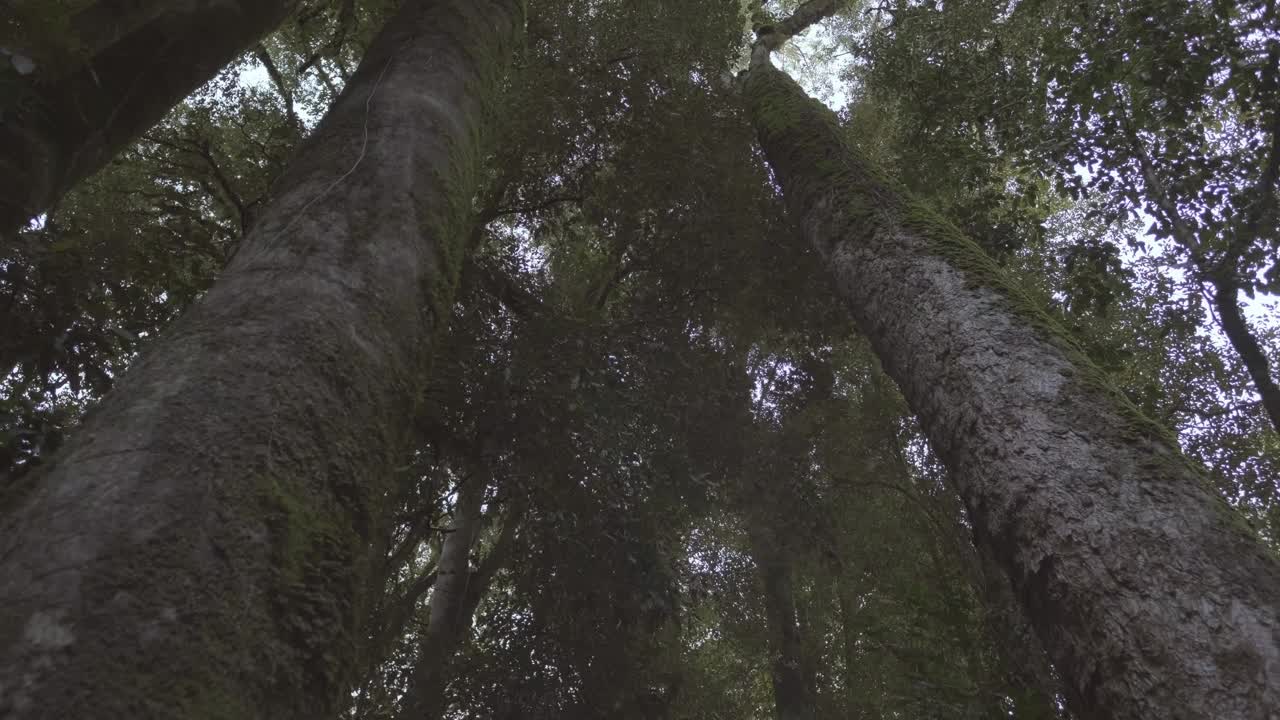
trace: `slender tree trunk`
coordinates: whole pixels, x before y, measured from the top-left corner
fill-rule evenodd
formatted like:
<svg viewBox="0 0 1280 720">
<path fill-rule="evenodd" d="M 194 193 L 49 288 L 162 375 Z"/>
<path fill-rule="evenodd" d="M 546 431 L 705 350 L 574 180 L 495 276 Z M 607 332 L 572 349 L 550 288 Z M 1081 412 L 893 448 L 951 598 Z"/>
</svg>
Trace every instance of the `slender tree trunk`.
<svg viewBox="0 0 1280 720">
<path fill-rule="evenodd" d="M 439 718 L 444 710 L 444 692 L 448 679 L 449 666 L 464 633 L 470 626 L 471 616 L 468 606 L 471 579 L 470 556 L 479 534 L 482 504 L 487 483 L 478 476 L 474 476 L 463 483 L 458 493 L 452 525 L 442 545 L 436 580 L 428 605 L 428 625 L 419 646 L 419 656 L 402 706 L 401 717 L 405 720 L 425 720 Z"/>
<path fill-rule="evenodd" d="M 844 667 L 843 674 L 845 709 L 846 715 L 851 718 L 865 718 L 865 710 L 860 705 L 857 690 L 861 680 L 855 673 L 858 653 L 856 620 L 858 615 L 856 600 L 850 586 L 852 581 L 841 575 L 837 580 L 838 585 L 837 589 L 840 614 L 842 650 Z"/>
<path fill-rule="evenodd" d="M 100 0 L 65 20 L 64 27 L 17 27 L 17 37 L 0 39 L 0 46 L 15 52 L 30 52 L 35 67 L 0 98 L 0 233 L 8 233 L 57 202 L 66 191 L 105 164 L 165 115 L 170 109 L 279 24 L 298 6 L 300 0 L 147 0 L 125 3 Z M 23 46 L 35 36 L 45 34 L 67 35 L 64 52 L 37 52 Z"/>
<path fill-rule="evenodd" d="M 759 43 L 743 88 L 765 152 L 807 240 L 826 261 L 861 330 L 912 406 L 965 502 L 978 546 L 992 552 L 1011 579 L 1053 661 L 1066 679 L 1079 716 L 1116 719 L 1191 718 L 1274 720 L 1280 698 L 1280 564 L 1179 452 L 1175 441 L 1126 402 L 1045 315 L 972 242 L 880 177 L 844 140 L 835 117 L 768 61 L 767 43 Z"/>
<path fill-rule="evenodd" d="M 20 494 L 0 501 L 0 718 L 220 718 L 288 720 L 333 717 L 351 681 L 362 616 L 371 591 L 369 547 L 380 532 L 395 469 L 406 450 L 434 333 L 448 313 L 475 189 L 481 120 L 521 21 L 518 0 L 407 0 L 373 45 L 354 78 L 277 186 L 273 202 L 214 287 L 164 335 L 88 418 L 61 455 Z"/>
<path fill-rule="evenodd" d="M 465 582 L 463 595 L 442 596 L 439 612 L 433 600 L 429 613 L 429 624 L 427 634 L 421 646 L 419 664 L 415 667 L 401 715 L 407 720 L 432 719 L 442 717 L 447 709 L 444 692 L 451 675 L 451 663 L 465 641 L 479 604 L 487 594 L 496 573 L 509 562 L 515 536 L 523 518 L 524 502 L 518 502 L 515 507 L 510 507 L 504 515 L 502 528 L 494 538 L 491 547 L 475 571 L 471 571 Z"/>
<path fill-rule="evenodd" d="M 751 535 L 752 551 L 763 583 L 766 615 L 769 628 L 770 645 L 773 655 L 772 680 L 776 720 L 813 720 L 817 714 L 814 705 L 814 690 L 807 675 L 802 633 L 797 614 L 792 563 L 786 549 L 779 546 L 771 532 L 753 529 Z"/>
<path fill-rule="evenodd" d="M 1245 367 L 1259 394 L 1265 411 L 1275 430 L 1280 433 L 1280 391 L 1271 372 L 1270 362 L 1243 315 L 1238 302 L 1239 289 L 1234 281 L 1221 279 L 1214 282 L 1214 303 L 1223 331 L 1244 362 Z"/>
</svg>

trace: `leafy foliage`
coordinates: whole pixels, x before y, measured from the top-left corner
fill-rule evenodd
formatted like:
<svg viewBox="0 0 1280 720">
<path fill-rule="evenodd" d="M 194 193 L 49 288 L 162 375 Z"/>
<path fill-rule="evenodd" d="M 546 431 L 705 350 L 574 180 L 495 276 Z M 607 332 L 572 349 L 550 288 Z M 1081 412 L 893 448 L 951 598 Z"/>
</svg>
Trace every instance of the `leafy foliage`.
<svg viewBox="0 0 1280 720">
<path fill-rule="evenodd" d="M 815 717 L 1064 717 L 1054 675 L 1000 582 L 969 542 L 964 512 L 896 393 L 848 322 L 810 253 L 796 252 L 791 225 L 730 82 L 753 23 L 791 11 L 796 3 L 530 1 L 527 39 L 509 81 L 457 301 L 421 404 L 417 446 L 386 503 L 391 524 L 370 552 L 381 559 L 380 602 L 368 609 L 363 677 L 353 690 L 349 718 L 394 718 L 424 656 L 437 563 L 467 482 L 485 483 L 480 534 L 471 551 L 467 612 L 442 693 L 448 717 L 764 718 L 792 701 Z M 1248 294 L 1277 291 L 1274 194 L 1275 21 L 1263 3 L 1097 0 L 1077 11 L 1042 1 L 893 2 L 874 7 L 852 2 L 829 26 L 836 45 L 802 64 L 818 69 L 844 51 L 857 58 L 833 84 L 852 100 L 842 117 L 850 139 L 963 227 L 1053 310 L 1139 408 L 1179 431 L 1188 452 L 1211 465 L 1222 493 L 1276 541 L 1280 449 L 1251 394 L 1249 370 L 1217 335 L 1200 287 L 1232 281 Z M 394 2 L 310 2 L 285 28 L 233 65 L 32 229 L 0 258 L 0 465 L 15 480 L 46 459 L 133 356 L 215 280 L 299 142 L 329 105 Z"/>
</svg>

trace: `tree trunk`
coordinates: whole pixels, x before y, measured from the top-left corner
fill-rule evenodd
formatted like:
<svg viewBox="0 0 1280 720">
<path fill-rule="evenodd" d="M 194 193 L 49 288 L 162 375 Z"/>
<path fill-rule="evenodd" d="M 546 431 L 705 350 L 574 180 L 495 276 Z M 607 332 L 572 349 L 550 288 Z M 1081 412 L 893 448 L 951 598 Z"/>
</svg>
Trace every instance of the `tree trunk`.
<svg viewBox="0 0 1280 720">
<path fill-rule="evenodd" d="M 1218 718 L 1224 720 L 1274 720 L 1280 697 L 1280 564 L 1179 451 L 1174 440 L 1125 401 L 1050 320 L 969 239 L 876 174 L 844 140 L 835 117 L 771 64 L 759 45 L 743 87 L 761 144 L 808 242 L 825 259 L 860 328 L 916 413 L 966 504 L 977 544 L 993 554 L 1009 575 L 1055 665 L 1068 681 L 1078 716 L 1103 718 Z"/>
<path fill-rule="evenodd" d="M 844 666 L 843 673 L 845 713 L 848 718 L 859 720 L 868 716 L 867 709 L 861 704 L 858 691 L 863 681 L 856 673 L 858 665 L 858 634 L 857 623 L 859 613 L 850 578 L 842 574 L 837 579 L 837 588 L 841 630 L 841 645 Z"/>
<path fill-rule="evenodd" d="M 162 119 L 169 110 L 283 21 L 299 5 L 299 0 L 190 0 L 183 2 L 160 0 L 126 3 L 101 0 L 68 18 L 62 27 L 18 27 L 18 37 L 0 40 L 0 47 L 31 55 L 35 67 L 28 75 L 19 75 L 0 101 L 0 233 L 9 233 L 56 203 L 67 190 L 106 164 L 142 133 Z M 64 51 L 41 51 L 23 47 L 37 35 L 53 35 L 63 40 Z"/>
<path fill-rule="evenodd" d="M 447 317 L 476 184 L 481 119 L 519 27 L 519 0 L 408 0 L 376 40 L 350 84 L 278 184 L 275 199 L 214 287 L 161 338 L 83 424 L 64 451 L 21 493 L 0 502 L 0 718 L 332 718 L 351 680 L 364 605 L 370 600 L 369 545 L 380 531 L 395 469 L 407 450 L 434 332 Z"/>
<path fill-rule="evenodd" d="M 762 580 L 773 663 L 771 675 L 777 720 L 813 720 L 816 716 L 814 701 L 815 692 L 807 676 L 802 632 L 798 620 L 795 600 L 793 570 L 787 550 L 778 546 L 772 533 L 754 527 L 750 532 L 753 555 Z"/>
<path fill-rule="evenodd" d="M 473 476 L 464 482 L 458 492 L 452 526 L 443 543 L 437 568 L 437 576 L 428 605 L 428 623 L 424 636 L 419 643 L 419 656 L 406 694 L 402 703 L 401 717 L 407 720 L 427 720 L 441 717 L 444 707 L 444 692 L 448 679 L 449 666 L 464 633 L 470 626 L 469 602 L 471 573 L 469 558 L 479 534 L 482 506 L 487 483 L 478 476 Z"/>
<path fill-rule="evenodd" d="M 1280 390 L 1271 374 L 1270 363 L 1256 337 L 1252 332 L 1240 309 L 1238 300 L 1239 288 L 1232 279 L 1219 279 L 1214 282 L 1214 303 L 1223 331 L 1240 356 L 1261 398 L 1263 407 L 1275 430 L 1280 433 Z"/>
</svg>

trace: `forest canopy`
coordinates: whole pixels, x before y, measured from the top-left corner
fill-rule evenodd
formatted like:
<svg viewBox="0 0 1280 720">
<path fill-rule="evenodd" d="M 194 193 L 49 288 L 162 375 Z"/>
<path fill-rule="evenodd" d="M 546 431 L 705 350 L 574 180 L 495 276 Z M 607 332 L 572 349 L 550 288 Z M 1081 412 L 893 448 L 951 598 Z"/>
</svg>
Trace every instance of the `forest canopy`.
<svg viewBox="0 0 1280 720">
<path fill-rule="evenodd" d="M 1280 696 L 1280 22 L 1274 0 L 274 0 L 208 3 L 15 0 L 0 3 L 0 718 L 277 719 L 580 718 L 821 720 L 839 718 L 1273 718 Z"/>
</svg>

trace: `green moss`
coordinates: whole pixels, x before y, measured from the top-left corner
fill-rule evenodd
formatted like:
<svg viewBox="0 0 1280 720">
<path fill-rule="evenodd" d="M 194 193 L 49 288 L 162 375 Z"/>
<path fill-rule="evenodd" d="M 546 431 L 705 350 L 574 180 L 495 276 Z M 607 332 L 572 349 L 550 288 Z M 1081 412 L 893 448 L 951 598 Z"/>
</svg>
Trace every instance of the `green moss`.
<svg viewBox="0 0 1280 720">
<path fill-rule="evenodd" d="M 342 507 L 337 497 L 312 492 L 302 481 L 267 476 L 260 487 L 265 523 L 272 537 L 272 562 L 275 572 L 273 607 L 276 636 L 287 640 L 272 651 L 285 656 L 266 659 L 285 676 L 293 677 L 289 684 L 321 693 L 343 687 L 352 676 L 354 651 L 333 650 L 337 647 L 355 648 L 356 610 L 342 602 L 351 597 L 360 577 L 364 576 L 364 541 L 352 526 L 359 511 Z"/>
<path fill-rule="evenodd" d="M 313 491 L 304 481 L 265 475 L 227 505 L 235 524 L 263 525 L 269 533 L 269 557 L 260 557 L 261 544 L 256 540 L 217 542 L 214 547 L 231 554 L 229 566 L 255 568 L 266 562 L 276 573 L 251 589 L 265 594 L 270 603 L 269 611 L 239 595 L 237 584 L 196 587 L 170 584 L 156 587 L 178 608 L 189 598 L 199 596 L 198 611 L 179 619 L 181 644 L 167 650 L 165 667 L 138 662 L 103 666 L 91 683 L 109 682 L 118 689 L 102 712 L 107 715 L 139 714 L 149 717 L 179 717 L 194 720 L 231 720 L 259 716 L 275 702 L 308 702 L 307 707 L 288 707 L 294 714 L 335 708 L 354 673 L 354 652 L 342 648 L 354 642 L 352 614 L 336 600 L 352 592 L 367 545 L 348 525 L 349 512 L 329 495 Z M 132 566 L 142 582 L 155 581 L 176 555 L 172 544 L 145 547 Z M 184 556 L 206 554 L 206 535 L 181 533 L 175 541 L 194 543 L 177 554 Z M 253 574 L 253 583 L 265 579 Z"/>
<path fill-rule="evenodd" d="M 451 314 L 453 296 L 459 281 L 462 266 L 469 248 L 467 241 L 476 222 L 474 198 L 480 185 L 481 165 L 481 130 L 476 122 L 468 127 L 467 139 L 451 141 L 449 149 L 449 172 L 440 179 L 444 190 L 444 202 L 431 221 L 430 231 L 435 241 L 439 275 L 431 282 L 428 303 L 439 327 L 446 324 Z"/>
<path fill-rule="evenodd" d="M 144 715 L 151 717 L 180 717 L 192 720 L 237 720 L 255 715 L 256 709 L 247 698 L 236 694 L 227 688 L 233 684 L 232 678 L 218 677 L 208 674 L 181 675 L 175 685 L 173 674 L 161 671 L 154 674 L 136 676 L 132 695 L 138 706 L 150 708 Z M 234 649 L 214 650 L 217 654 L 204 657 L 227 657 Z M 206 646 L 201 648 L 192 648 L 193 660 L 198 663 L 200 658 L 198 654 L 205 650 Z"/>
<path fill-rule="evenodd" d="M 1110 382 L 1103 371 L 1090 359 L 1075 338 L 1016 282 L 975 242 L 931 208 L 918 201 L 907 206 L 901 218 L 901 226 L 909 232 L 925 239 L 933 254 L 963 273 L 970 286 L 987 288 L 997 293 L 1006 308 L 1036 331 L 1037 335 L 1064 354 L 1072 368 L 1074 381 L 1084 387 L 1091 396 L 1100 397 L 1117 412 L 1123 423 L 1121 430 L 1125 437 L 1132 440 L 1145 439 L 1166 445 L 1183 461 L 1176 436 L 1167 428 L 1145 414 Z"/>
<path fill-rule="evenodd" d="M 269 526 L 276 535 L 276 541 L 273 545 L 277 554 L 276 563 L 282 577 L 289 582 L 301 582 L 311 555 L 317 551 L 353 543 L 357 540 L 343 517 L 344 513 L 322 511 L 301 499 L 302 488 L 295 487 L 275 477 L 265 480 L 263 507 L 267 508 L 267 519 Z"/>
</svg>

